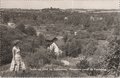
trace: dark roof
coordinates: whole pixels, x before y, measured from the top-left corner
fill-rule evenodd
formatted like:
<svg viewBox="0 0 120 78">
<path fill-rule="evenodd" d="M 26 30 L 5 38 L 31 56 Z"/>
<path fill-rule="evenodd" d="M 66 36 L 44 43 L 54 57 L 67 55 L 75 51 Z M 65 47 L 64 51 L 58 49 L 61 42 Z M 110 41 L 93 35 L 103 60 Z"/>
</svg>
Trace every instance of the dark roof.
<svg viewBox="0 0 120 78">
<path fill-rule="evenodd" d="M 56 38 L 56 36 L 54 35 L 48 35 L 44 38 L 47 40 L 51 40 L 50 41 Z"/>
</svg>

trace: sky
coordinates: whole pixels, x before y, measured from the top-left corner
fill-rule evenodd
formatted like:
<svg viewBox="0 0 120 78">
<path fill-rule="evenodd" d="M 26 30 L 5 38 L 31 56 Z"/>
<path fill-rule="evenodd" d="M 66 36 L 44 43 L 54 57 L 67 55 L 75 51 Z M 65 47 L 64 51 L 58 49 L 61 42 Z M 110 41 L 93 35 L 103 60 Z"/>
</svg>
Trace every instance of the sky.
<svg viewBox="0 0 120 78">
<path fill-rule="evenodd" d="M 0 0 L 0 8 L 16 8 L 31 9 L 40 9 L 53 7 L 54 8 L 68 9 L 72 8 L 83 9 L 119 9 L 120 5 L 119 7 L 119 0 Z"/>
</svg>

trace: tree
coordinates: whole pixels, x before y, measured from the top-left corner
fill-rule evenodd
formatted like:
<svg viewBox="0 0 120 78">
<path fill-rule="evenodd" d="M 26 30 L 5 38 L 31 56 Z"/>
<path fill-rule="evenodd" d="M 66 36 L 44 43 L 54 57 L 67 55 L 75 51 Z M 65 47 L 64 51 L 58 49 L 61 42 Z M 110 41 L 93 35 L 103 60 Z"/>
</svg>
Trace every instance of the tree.
<svg viewBox="0 0 120 78">
<path fill-rule="evenodd" d="M 25 29 L 25 33 L 28 35 L 34 36 L 35 35 L 36 37 L 36 30 L 32 27 L 30 26 Z"/>
<path fill-rule="evenodd" d="M 25 25 L 22 23 L 21 23 L 17 25 L 16 29 L 21 30 L 19 31 L 25 32 Z"/>
<path fill-rule="evenodd" d="M 8 15 L 6 14 L 1 15 L 3 16 L 3 23 L 5 23 L 5 24 L 9 22 L 10 19 Z"/>
</svg>

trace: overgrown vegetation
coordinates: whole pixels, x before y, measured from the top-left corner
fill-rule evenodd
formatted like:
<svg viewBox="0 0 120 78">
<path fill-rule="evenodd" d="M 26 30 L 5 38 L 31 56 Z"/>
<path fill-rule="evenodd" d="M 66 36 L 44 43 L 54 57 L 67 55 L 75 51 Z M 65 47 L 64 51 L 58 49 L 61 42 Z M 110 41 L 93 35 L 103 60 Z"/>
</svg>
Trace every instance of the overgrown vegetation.
<svg viewBox="0 0 120 78">
<path fill-rule="evenodd" d="M 47 52 L 46 48 L 47 42 L 45 41 L 46 35 L 50 35 L 51 34 L 65 37 L 63 39 L 64 43 L 62 46 L 63 54 L 65 56 L 59 59 L 68 58 L 72 58 L 72 59 L 80 57 L 79 55 L 83 55 L 87 58 L 82 60 L 79 59 L 79 63 L 78 63 L 73 67 L 82 68 L 80 69 L 91 68 L 97 68 L 99 69 L 104 68 L 117 71 L 119 70 L 118 65 L 119 61 L 117 60 L 120 58 L 114 59 L 110 59 L 113 57 L 119 57 L 119 49 L 115 49 L 114 45 L 114 40 L 118 42 L 115 43 L 118 43 L 117 48 L 120 44 L 119 43 L 119 38 L 120 34 L 119 33 L 120 29 L 119 25 L 120 21 L 119 17 L 119 13 L 84 13 L 74 12 L 62 11 L 61 9 L 51 8 L 46 8 L 48 9 L 44 9 L 40 12 L 32 12 L 34 11 L 28 12 L 22 12 L 22 11 L 18 13 L 15 11 L 4 11 L 3 19 L 3 23 L 6 24 L 12 19 L 15 24 L 16 22 L 16 28 L 11 28 L 5 25 L 0 25 L 0 28 L 2 32 L 2 45 L 3 52 L 2 50 L 3 56 L 3 66 L 5 62 L 6 63 L 10 63 L 11 62 L 12 54 L 11 50 L 13 45 L 12 46 L 12 41 L 18 39 L 22 41 L 20 48 L 21 48 L 22 56 L 26 64 L 29 68 L 38 68 L 43 67 L 47 64 L 55 64 L 56 60 L 55 58 L 54 60 L 54 55 Z M 117 65 L 113 65 L 113 62 L 117 63 Z M 33 73 L 33 77 L 38 75 Z M 38 36 L 37 34 L 39 30 L 40 34 Z M 59 62 L 58 66 L 62 66 Z M 115 69 L 112 67 L 115 66 Z M 29 73 L 25 75 L 25 76 L 29 74 L 30 72 Z M 109 61 L 107 60 L 105 59 L 109 59 Z M 76 75 L 76 73 L 73 74 Z M 75 34 L 76 31 L 76 36 Z"/>
</svg>

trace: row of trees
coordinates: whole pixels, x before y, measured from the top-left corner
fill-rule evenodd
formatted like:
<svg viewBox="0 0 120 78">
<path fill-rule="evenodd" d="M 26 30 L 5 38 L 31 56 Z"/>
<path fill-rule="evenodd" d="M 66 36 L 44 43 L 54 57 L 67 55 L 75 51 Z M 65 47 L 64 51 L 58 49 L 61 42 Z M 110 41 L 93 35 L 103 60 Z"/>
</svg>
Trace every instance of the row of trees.
<svg viewBox="0 0 120 78">
<path fill-rule="evenodd" d="M 19 23 L 21 21 L 25 23 L 26 25 L 26 23 L 30 23 L 34 25 L 48 24 L 63 23 L 71 25 L 72 24 L 76 26 L 77 24 L 77 26 L 82 24 L 86 27 L 93 26 L 93 24 L 94 24 L 92 20 L 90 20 L 91 15 L 92 16 L 100 18 L 100 17 L 103 18 L 101 21 L 96 21 L 97 23 L 101 22 L 102 24 L 99 25 L 104 25 L 109 26 L 113 24 L 113 23 L 117 23 L 117 20 L 116 20 L 118 13 L 103 13 L 99 14 L 95 13 L 97 14 L 93 13 L 82 13 L 74 12 L 72 13 L 71 11 L 71 13 L 64 10 L 57 9 L 51 8 L 53 9 L 43 9 L 42 11 L 36 12 L 26 12 L 28 11 L 24 12 L 8 11 L 3 12 L 2 19 L 3 17 L 3 23 L 6 23 L 10 21 L 11 19 L 14 20 L 15 23 Z M 67 19 L 65 19 L 63 18 L 67 17 Z"/>
</svg>

